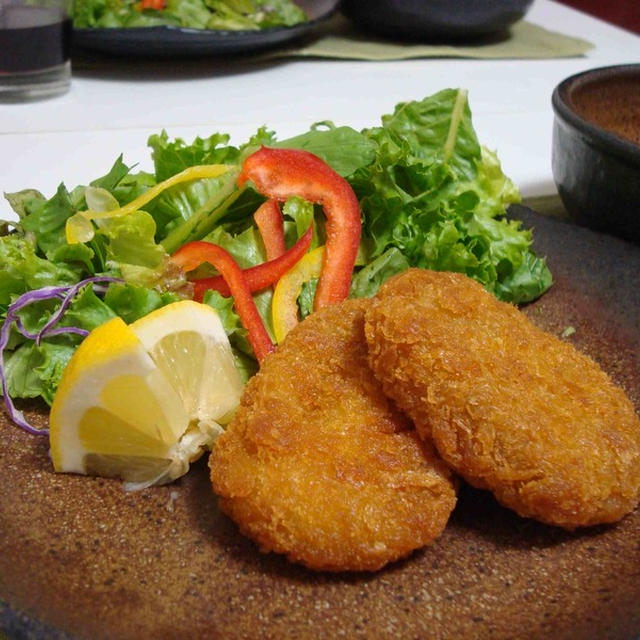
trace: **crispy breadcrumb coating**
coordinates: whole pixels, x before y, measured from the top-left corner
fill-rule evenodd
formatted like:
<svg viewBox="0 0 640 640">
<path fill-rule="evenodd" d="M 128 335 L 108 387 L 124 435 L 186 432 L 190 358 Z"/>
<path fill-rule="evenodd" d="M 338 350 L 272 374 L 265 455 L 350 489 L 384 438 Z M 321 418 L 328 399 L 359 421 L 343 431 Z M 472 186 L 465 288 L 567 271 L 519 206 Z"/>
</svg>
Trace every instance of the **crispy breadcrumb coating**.
<svg viewBox="0 0 640 640">
<path fill-rule="evenodd" d="M 375 570 L 431 542 L 442 532 L 455 503 L 455 490 L 448 470 L 435 455 L 431 446 L 421 442 L 408 420 L 391 405 L 368 367 L 363 325 L 368 300 L 351 300 L 316 312 L 299 324 L 273 354 L 266 357 L 259 372 L 248 383 L 235 418 L 217 442 L 210 457 L 211 480 L 222 510 L 236 522 L 242 532 L 259 544 L 261 550 L 285 554 L 290 560 L 318 570 Z"/>
<path fill-rule="evenodd" d="M 413 269 L 390 279 L 382 286 L 367 313 L 365 331 L 369 347 L 369 362 L 385 391 L 414 422 L 419 433 L 426 441 L 433 442 L 442 458 L 473 486 L 491 490 L 498 501 L 524 516 L 569 529 L 618 520 L 636 507 L 640 499 L 640 422 L 629 399 L 592 360 L 567 343 L 535 327 L 518 309 L 495 299 L 478 284 L 464 275 Z"/>
</svg>

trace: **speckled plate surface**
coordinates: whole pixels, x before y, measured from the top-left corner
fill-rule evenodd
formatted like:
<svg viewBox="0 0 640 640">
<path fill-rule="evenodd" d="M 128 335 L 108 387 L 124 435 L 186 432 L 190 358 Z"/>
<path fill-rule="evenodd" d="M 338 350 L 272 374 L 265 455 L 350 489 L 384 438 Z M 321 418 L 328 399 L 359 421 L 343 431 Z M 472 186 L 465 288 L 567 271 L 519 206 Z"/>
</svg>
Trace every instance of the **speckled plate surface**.
<svg viewBox="0 0 640 640">
<path fill-rule="evenodd" d="M 273 555 L 263 555 L 219 512 L 212 497 L 204 462 L 174 485 L 125 494 L 118 482 L 52 474 L 45 441 L 9 426 L 4 412 L 0 417 L 0 601 L 0 628 L 14 638 L 134 639 L 147 638 L 304 638 L 367 637 L 507 639 L 636 639 L 640 634 L 640 510 L 615 525 L 571 533 L 520 518 L 497 505 L 489 494 L 464 487 L 448 528 L 435 545 L 373 575 L 335 575 L 311 573 Z M 556 281 L 551 291 L 525 310 L 535 322 L 559 336 L 569 325 L 576 330 L 568 339 L 599 361 L 640 408 L 640 247 L 515 208 L 513 213 L 534 228 L 537 250 L 547 257 Z"/>
</svg>

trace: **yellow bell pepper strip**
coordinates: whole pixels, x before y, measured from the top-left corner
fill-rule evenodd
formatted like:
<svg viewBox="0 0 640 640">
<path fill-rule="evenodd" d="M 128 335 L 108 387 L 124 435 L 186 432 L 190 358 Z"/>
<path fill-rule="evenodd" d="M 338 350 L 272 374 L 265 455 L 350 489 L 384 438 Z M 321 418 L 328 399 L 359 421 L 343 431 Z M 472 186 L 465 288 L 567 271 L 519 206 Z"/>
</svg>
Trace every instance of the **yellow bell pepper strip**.
<svg viewBox="0 0 640 640">
<path fill-rule="evenodd" d="M 221 164 L 201 165 L 190 167 L 175 175 L 155 185 L 129 203 L 121 207 L 105 212 L 87 210 L 77 212 L 66 220 L 65 234 L 67 243 L 71 244 L 88 242 L 93 238 L 94 232 L 91 220 L 103 219 L 127 215 L 140 209 L 168 188 L 180 183 L 200 179 L 217 177 L 227 172 L 232 166 Z"/>
<path fill-rule="evenodd" d="M 279 208 L 276 200 L 269 199 L 258 208 L 254 214 L 254 218 L 264 244 L 268 261 L 275 259 L 285 253 L 285 245 L 282 215 Z"/>
<path fill-rule="evenodd" d="M 177 250 L 172 257 L 172 261 L 185 271 L 189 271 L 197 267 L 204 262 L 208 262 L 220 273 L 227 283 L 233 297 L 233 303 L 240 320 L 248 335 L 248 340 L 259 364 L 266 355 L 274 350 L 274 346 L 262 322 L 252 297 L 251 292 L 243 272 L 231 255 L 221 247 L 211 243 L 199 241 L 193 241 Z"/>
<path fill-rule="evenodd" d="M 349 183 L 318 157 L 304 150 L 269 148 L 263 146 L 244 160 L 237 182 L 242 187 L 249 179 L 257 191 L 269 198 L 284 201 L 291 196 L 298 196 L 308 201 L 322 206 L 326 217 L 326 241 L 322 268 L 314 300 L 314 309 L 337 303 L 347 298 L 360 238 L 361 228 L 359 205 L 356 197 Z"/>
<path fill-rule="evenodd" d="M 299 322 L 297 301 L 304 283 L 320 276 L 323 263 L 324 247 L 318 247 L 304 256 L 296 265 L 280 278 L 275 287 L 272 300 L 272 323 L 275 337 L 278 344 L 282 342 L 286 335 Z"/>
<path fill-rule="evenodd" d="M 303 257 L 311 244 L 313 233 L 313 224 L 307 230 L 290 249 L 280 256 L 274 259 L 243 270 L 244 275 L 251 292 L 258 291 L 274 284 Z M 221 275 L 193 280 L 194 292 L 193 299 L 201 303 L 206 290 L 214 290 L 225 296 L 230 296 L 231 292 L 226 280 Z"/>
</svg>

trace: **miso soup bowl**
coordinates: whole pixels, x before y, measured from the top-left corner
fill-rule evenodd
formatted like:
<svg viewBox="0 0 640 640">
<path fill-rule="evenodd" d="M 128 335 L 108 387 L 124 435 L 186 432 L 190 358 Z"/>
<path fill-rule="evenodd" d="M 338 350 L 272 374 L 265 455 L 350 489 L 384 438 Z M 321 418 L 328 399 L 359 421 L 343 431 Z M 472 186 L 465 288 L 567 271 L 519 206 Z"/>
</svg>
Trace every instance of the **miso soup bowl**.
<svg viewBox="0 0 640 640">
<path fill-rule="evenodd" d="M 556 87 L 552 96 L 554 119 L 552 142 L 552 170 L 558 192 L 569 215 L 578 224 L 640 243 L 640 63 L 592 69 L 567 78 Z"/>
</svg>

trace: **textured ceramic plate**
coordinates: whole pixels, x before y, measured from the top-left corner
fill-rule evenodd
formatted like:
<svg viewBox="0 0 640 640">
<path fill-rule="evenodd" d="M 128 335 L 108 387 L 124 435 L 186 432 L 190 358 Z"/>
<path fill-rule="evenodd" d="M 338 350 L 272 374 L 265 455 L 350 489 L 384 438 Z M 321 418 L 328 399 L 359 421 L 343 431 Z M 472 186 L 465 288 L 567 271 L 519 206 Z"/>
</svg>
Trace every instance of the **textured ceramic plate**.
<svg viewBox="0 0 640 640">
<path fill-rule="evenodd" d="M 79 638 L 255 638 L 416 637 L 493 639 L 636 639 L 640 633 L 640 510 L 617 524 L 571 533 L 520 518 L 496 504 L 489 494 L 464 487 L 450 523 L 436 544 L 376 574 L 336 575 L 311 573 L 277 556 L 261 554 L 219 511 L 212 496 L 204 461 L 176 484 L 127 494 L 116 481 L 52 474 L 47 455 L 47 442 L 9 425 L 3 412 L 0 416 L 0 601 L 0 625 L 10 637 Z M 640 247 L 515 208 L 513 212 L 534 228 L 537 250 L 547 257 L 556 280 L 552 289 L 526 311 L 536 323 L 559 336 L 569 326 L 576 330 L 567 338 L 600 362 L 640 408 L 640 287 Z M 44 411 L 30 413 L 44 424 Z"/>
<path fill-rule="evenodd" d="M 201 56 L 219 56 L 233 54 L 249 53 L 277 47 L 308 34 L 334 12 L 338 4 L 338 0 L 295 0 L 297 4 L 306 11 L 309 21 L 294 26 L 253 31 L 234 31 L 191 29 L 169 26 L 122 29 L 114 28 L 91 28 L 73 29 L 73 44 L 75 48 L 120 56 L 128 56 L 148 58 L 167 58 Z"/>
</svg>

